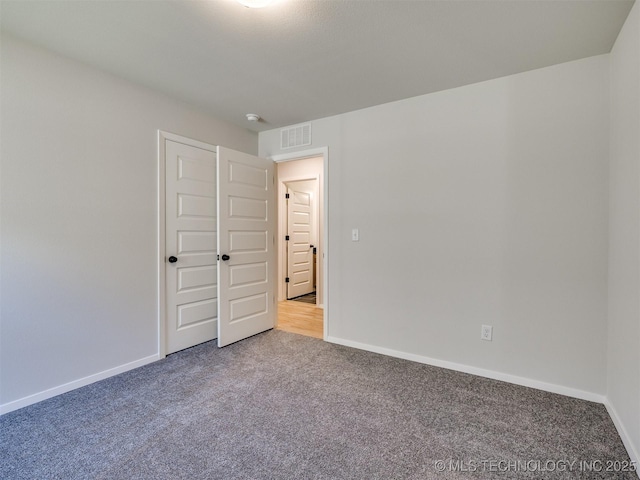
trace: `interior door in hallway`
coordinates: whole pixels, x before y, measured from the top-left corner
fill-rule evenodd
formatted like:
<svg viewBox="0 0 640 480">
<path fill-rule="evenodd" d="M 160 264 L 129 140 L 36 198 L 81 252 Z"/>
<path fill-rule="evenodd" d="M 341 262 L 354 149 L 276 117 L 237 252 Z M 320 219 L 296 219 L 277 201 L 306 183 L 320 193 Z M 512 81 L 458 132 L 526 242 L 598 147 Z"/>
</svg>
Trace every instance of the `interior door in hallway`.
<svg viewBox="0 0 640 480">
<path fill-rule="evenodd" d="M 287 227 L 289 239 L 287 243 L 287 275 L 288 279 L 287 288 L 287 298 L 291 299 L 314 291 L 314 273 L 312 240 L 313 232 L 313 211 L 312 207 L 313 193 L 310 189 L 304 189 L 303 186 L 312 182 L 290 182 L 288 186 L 287 211 Z"/>
<path fill-rule="evenodd" d="M 215 338 L 217 333 L 217 310 L 216 213 L 216 151 L 165 139 L 165 261 L 166 283 L 166 319 L 165 326 L 166 354 L 172 353 Z"/>
<path fill-rule="evenodd" d="M 274 327 L 277 307 L 275 294 L 276 278 L 276 252 L 275 235 L 276 227 L 275 168 L 271 161 L 218 146 L 218 241 L 220 257 L 218 264 L 219 301 L 218 320 L 218 345 L 222 347 Z"/>
</svg>

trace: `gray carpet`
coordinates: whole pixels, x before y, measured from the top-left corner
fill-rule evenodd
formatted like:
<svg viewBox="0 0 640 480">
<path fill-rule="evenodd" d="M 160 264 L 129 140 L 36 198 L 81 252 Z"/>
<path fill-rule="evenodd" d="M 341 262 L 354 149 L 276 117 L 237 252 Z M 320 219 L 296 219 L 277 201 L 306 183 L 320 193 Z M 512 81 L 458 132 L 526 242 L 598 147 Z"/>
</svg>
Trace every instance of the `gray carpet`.
<svg viewBox="0 0 640 480">
<path fill-rule="evenodd" d="M 319 340 L 279 331 L 270 331 L 220 350 L 211 342 L 175 354 L 162 361 L 111 378 L 0 417 L 0 479 L 402 479 L 525 478 L 636 479 L 635 473 L 606 472 L 594 462 L 630 461 L 606 411 L 601 405 L 326 343 Z M 585 468 L 546 461 L 586 461 L 597 471 L 584 472 Z"/>
</svg>

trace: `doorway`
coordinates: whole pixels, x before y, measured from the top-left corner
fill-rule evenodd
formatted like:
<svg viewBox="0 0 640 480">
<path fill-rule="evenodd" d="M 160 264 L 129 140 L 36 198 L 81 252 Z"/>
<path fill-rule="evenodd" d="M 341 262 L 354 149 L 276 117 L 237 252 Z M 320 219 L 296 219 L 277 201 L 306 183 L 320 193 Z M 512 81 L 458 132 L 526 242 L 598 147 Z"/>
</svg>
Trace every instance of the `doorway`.
<svg viewBox="0 0 640 480">
<path fill-rule="evenodd" d="M 276 165 L 278 189 L 278 302 L 278 329 L 319 338 L 326 338 L 325 283 L 325 231 L 325 213 L 326 201 L 324 193 L 325 155 L 321 154 L 309 155 L 300 154 L 283 159 L 274 158 Z M 314 294 L 316 302 L 302 301 Z"/>
</svg>

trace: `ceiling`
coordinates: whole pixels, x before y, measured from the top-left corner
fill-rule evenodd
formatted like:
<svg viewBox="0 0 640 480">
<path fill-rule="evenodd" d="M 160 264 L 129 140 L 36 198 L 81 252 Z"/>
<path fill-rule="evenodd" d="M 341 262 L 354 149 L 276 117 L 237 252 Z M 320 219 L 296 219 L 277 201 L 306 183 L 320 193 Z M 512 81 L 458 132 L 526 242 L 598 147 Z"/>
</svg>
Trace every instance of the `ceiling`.
<svg viewBox="0 0 640 480">
<path fill-rule="evenodd" d="M 44 1 L 4 0 L 0 2 L 1 29 L 54 51 L 186 101 L 219 118 L 256 131 L 284 126 L 599 54 L 609 52 L 634 2 L 626 0 L 279 0 L 265 9 L 248 9 L 231 0 Z M 250 124 L 244 117 L 246 113 L 258 113 L 264 121 Z"/>
</svg>

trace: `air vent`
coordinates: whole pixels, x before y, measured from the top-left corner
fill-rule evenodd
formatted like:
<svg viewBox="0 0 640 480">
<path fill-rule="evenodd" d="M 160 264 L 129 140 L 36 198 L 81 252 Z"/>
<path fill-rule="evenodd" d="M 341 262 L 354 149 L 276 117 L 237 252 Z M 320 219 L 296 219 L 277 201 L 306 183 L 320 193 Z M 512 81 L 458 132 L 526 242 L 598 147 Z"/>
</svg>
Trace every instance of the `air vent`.
<svg viewBox="0 0 640 480">
<path fill-rule="evenodd" d="M 286 149 L 295 147 L 311 145 L 311 123 L 299 125 L 281 130 L 281 149 Z"/>
</svg>

